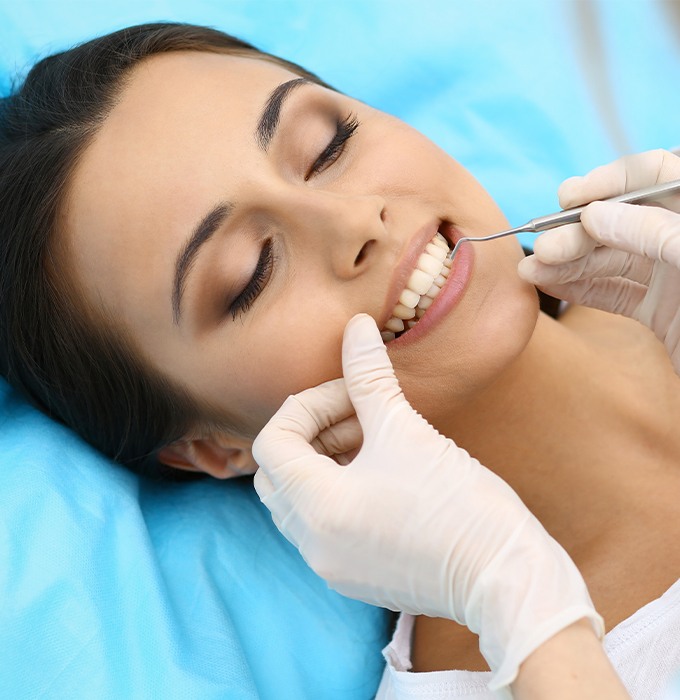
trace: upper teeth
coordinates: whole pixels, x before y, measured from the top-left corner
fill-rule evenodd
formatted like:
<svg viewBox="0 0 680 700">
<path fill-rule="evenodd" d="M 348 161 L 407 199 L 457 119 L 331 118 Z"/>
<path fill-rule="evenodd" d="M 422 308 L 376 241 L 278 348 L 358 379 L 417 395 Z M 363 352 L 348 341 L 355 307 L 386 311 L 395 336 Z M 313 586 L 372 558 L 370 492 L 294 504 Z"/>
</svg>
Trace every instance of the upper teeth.
<svg viewBox="0 0 680 700">
<path fill-rule="evenodd" d="M 431 242 L 427 244 L 425 250 L 418 259 L 417 264 L 400 296 L 397 304 L 394 309 L 381 334 L 385 342 L 395 339 L 397 333 L 404 331 L 405 327 L 412 328 L 427 310 L 445 282 L 451 266 L 451 262 L 447 257 L 449 250 L 448 242 L 438 231 Z"/>
</svg>

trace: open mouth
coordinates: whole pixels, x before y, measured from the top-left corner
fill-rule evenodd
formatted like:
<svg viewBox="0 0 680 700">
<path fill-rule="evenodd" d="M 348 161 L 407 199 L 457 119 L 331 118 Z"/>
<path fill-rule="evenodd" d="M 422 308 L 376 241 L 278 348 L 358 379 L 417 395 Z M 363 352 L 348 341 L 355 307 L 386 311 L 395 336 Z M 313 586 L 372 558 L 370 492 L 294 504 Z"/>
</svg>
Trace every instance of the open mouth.
<svg viewBox="0 0 680 700">
<path fill-rule="evenodd" d="M 418 259 L 416 266 L 399 298 L 398 302 L 381 332 L 382 339 L 386 343 L 396 339 L 415 326 L 425 314 L 445 284 L 451 268 L 452 263 L 447 257 L 450 251 L 449 245 L 445 237 L 438 231 Z"/>
</svg>

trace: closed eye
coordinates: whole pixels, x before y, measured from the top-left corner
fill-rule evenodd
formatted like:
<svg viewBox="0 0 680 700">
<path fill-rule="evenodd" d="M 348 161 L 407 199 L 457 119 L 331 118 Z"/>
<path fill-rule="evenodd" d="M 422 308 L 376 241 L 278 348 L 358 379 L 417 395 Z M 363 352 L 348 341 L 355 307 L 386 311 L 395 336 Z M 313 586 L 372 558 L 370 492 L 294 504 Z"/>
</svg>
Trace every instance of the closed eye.
<svg viewBox="0 0 680 700">
<path fill-rule="evenodd" d="M 272 239 L 268 239 L 265 243 L 260 254 L 256 267 L 251 278 L 244 288 L 238 295 L 229 305 L 227 311 L 232 315 L 232 319 L 236 320 L 237 315 L 247 312 L 257 298 L 263 290 L 271 277 L 274 263 L 273 246 Z"/>
<path fill-rule="evenodd" d="M 316 160 L 305 177 L 306 182 L 314 175 L 320 173 L 337 160 L 342 153 L 349 139 L 354 135 L 360 124 L 355 114 L 350 114 L 344 119 L 339 119 L 336 124 L 336 132 L 330 142 Z"/>
</svg>

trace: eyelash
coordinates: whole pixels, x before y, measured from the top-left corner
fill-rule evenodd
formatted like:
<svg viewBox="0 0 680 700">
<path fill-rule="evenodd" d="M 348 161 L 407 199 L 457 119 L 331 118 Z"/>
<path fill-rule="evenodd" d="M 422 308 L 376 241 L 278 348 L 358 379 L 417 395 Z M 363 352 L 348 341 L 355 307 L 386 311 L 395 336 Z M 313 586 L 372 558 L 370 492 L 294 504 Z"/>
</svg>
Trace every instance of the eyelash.
<svg viewBox="0 0 680 700">
<path fill-rule="evenodd" d="M 254 272 L 246 286 L 240 293 L 231 303 L 228 310 L 234 321 L 239 314 L 244 313 L 248 310 L 259 295 L 269 279 L 273 267 L 274 259 L 272 239 L 268 239 L 265 243 L 263 247 Z"/>
<path fill-rule="evenodd" d="M 336 124 L 336 133 L 330 142 L 319 156 L 312 166 L 309 172 L 305 177 L 305 180 L 309 180 L 312 175 L 320 173 L 339 158 L 343 151 L 348 140 L 354 135 L 360 124 L 355 114 L 350 114 L 344 119 L 339 119 Z"/>
<path fill-rule="evenodd" d="M 271 275 L 274 262 L 272 239 L 265 242 L 253 275 L 245 287 L 229 306 L 228 310 L 234 321 L 239 314 L 245 313 L 252 305 L 263 289 Z M 339 119 L 336 124 L 336 133 L 330 142 L 315 161 L 304 180 L 308 180 L 312 175 L 320 173 L 338 159 L 342 153 L 347 142 L 354 134 L 359 126 L 359 122 L 355 114 L 350 114 L 344 119 Z"/>
</svg>

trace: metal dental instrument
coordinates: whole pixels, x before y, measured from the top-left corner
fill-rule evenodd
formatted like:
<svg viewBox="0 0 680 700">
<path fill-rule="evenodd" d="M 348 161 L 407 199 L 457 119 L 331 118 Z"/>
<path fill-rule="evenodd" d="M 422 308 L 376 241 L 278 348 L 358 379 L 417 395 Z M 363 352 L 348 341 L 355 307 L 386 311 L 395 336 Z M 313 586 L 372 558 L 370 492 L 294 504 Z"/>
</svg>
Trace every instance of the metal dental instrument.
<svg viewBox="0 0 680 700">
<path fill-rule="evenodd" d="M 533 219 L 521 226 L 483 237 L 464 237 L 458 240 L 453 249 L 448 255 L 448 259 L 452 261 L 461 244 L 466 241 L 485 241 L 520 233 L 538 233 L 567 224 L 579 222 L 582 213 L 586 205 L 569 209 Z M 604 200 L 613 202 L 634 203 L 652 202 L 663 198 L 672 194 L 680 192 L 680 179 L 630 192 Z"/>
</svg>

